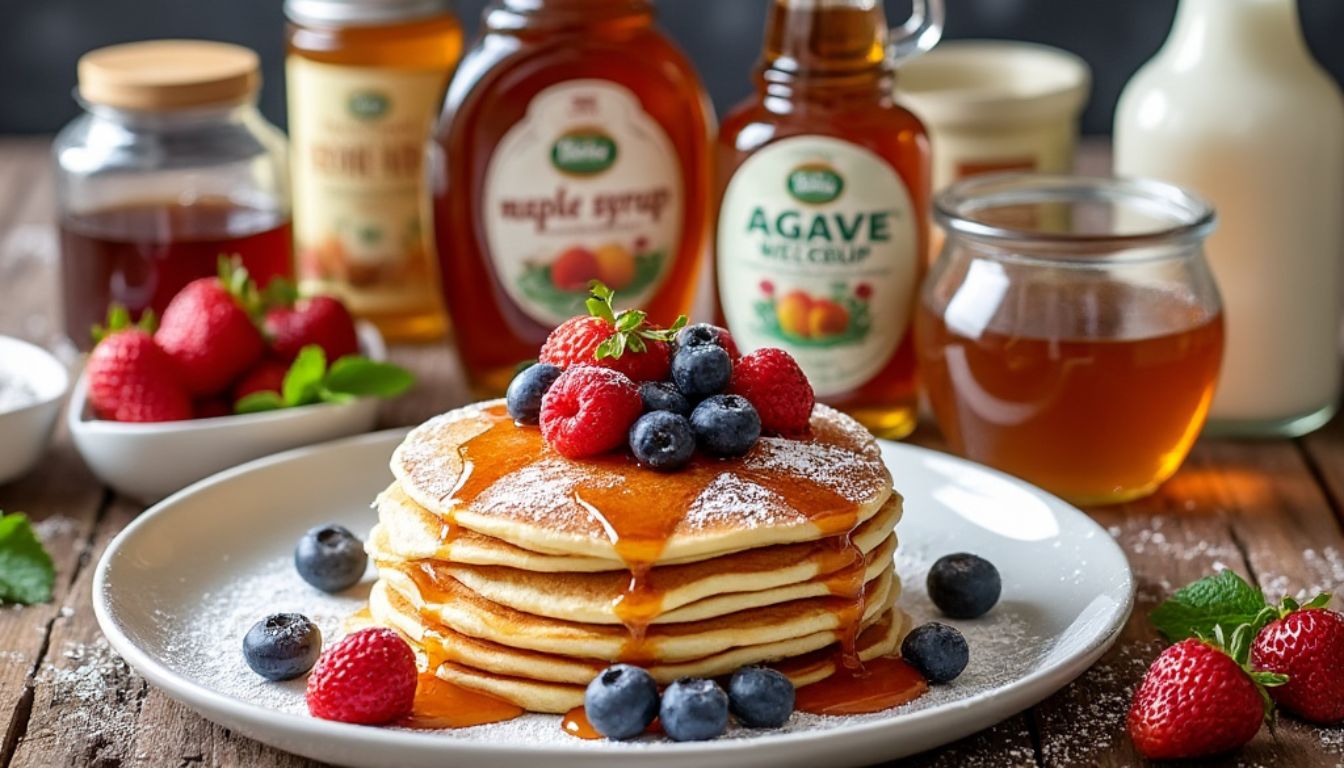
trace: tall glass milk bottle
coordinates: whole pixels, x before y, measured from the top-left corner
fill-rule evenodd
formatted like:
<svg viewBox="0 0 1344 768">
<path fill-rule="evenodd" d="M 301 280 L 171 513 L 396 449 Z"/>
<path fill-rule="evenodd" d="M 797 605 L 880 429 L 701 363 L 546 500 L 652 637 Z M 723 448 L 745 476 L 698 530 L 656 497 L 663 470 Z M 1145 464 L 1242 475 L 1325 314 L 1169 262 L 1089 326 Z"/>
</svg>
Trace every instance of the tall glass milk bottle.
<svg viewBox="0 0 1344 768">
<path fill-rule="evenodd" d="M 846 411 L 880 437 L 897 438 L 907 435 L 916 422 L 917 388 L 911 319 L 927 246 L 931 175 L 929 144 L 925 128 L 914 115 L 893 101 L 893 63 L 932 47 L 941 32 L 942 2 L 915 2 L 914 16 L 892 42 L 880 0 L 774 0 L 769 13 L 756 93 L 724 119 L 717 146 L 720 195 L 716 244 L 716 267 L 720 317 L 744 352 L 767 346 L 784 348 L 798 360 L 822 401 Z"/>
<path fill-rule="evenodd" d="M 1338 87 L 1312 58 L 1303 41 L 1294 0 L 1181 0 L 1172 32 L 1164 47 L 1132 79 L 1120 98 L 1115 125 L 1116 172 L 1121 175 L 1158 177 L 1189 188 L 1215 203 L 1221 224 L 1208 243 L 1208 254 L 1226 306 L 1227 344 L 1218 391 L 1212 406 L 1210 429 L 1216 433 L 1261 436 L 1304 434 L 1325 423 L 1335 411 L 1340 388 L 1341 261 L 1344 257 L 1344 107 Z"/>
</svg>

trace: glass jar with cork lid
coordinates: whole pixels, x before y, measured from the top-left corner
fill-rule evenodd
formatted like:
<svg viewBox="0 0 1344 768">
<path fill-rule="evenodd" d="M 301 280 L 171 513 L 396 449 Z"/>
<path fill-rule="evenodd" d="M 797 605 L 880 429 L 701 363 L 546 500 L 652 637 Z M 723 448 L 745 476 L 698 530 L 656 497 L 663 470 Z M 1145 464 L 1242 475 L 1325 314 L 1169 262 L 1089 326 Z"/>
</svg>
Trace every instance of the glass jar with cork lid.
<svg viewBox="0 0 1344 768">
<path fill-rule="evenodd" d="M 62 285 L 66 332 L 77 346 L 89 348 L 91 326 L 105 319 L 110 303 L 121 304 L 137 315 L 149 309 L 160 313 L 180 288 L 192 279 L 215 274 L 220 255 L 237 255 L 261 284 L 292 273 L 287 151 L 284 136 L 258 113 L 255 100 L 261 84 L 257 54 L 236 45 L 196 40 L 158 40 L 118 45 L 92 51 L 79 60 L 77 98 L 86 111 L 61 131 L 54 144 L 61 243 Z"/>
</svg>

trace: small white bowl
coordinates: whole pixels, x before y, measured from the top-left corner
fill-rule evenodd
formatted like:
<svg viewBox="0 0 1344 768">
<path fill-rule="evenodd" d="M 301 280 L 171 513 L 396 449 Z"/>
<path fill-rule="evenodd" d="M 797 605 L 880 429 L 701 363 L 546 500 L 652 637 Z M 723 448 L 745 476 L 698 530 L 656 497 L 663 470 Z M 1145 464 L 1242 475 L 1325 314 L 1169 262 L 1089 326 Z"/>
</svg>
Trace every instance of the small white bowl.
<svg viewBox="0 0 1344 768">
<path fill-rule="evenodd" d="M 69 374 L 65 366 L 48 352 L 32 344 L 12 337 L 0 336 L 0 369 L 24 384 L 31 391 L 32 399 L 10 409 L 0 404 L 0 485 L 26 474 L 39 461 L 45 451 L 57 422 L 61 402 L 69 388 Z"/>
<path fill-rule="evenodd" d="M 87 402 L 86 378 L 81 374 L 75 386 L 67 414 L 68 427 L 80 454 L 99 480 L 121 493 L 149 505 L 198 480 L 244 462 L 281 451 L 370 431 L 376 423 L 379 400 L 365 397 L 346 404 L 319 404 L 260 413 L 160 423 L 124 423 L 94 418 Z M 382 338 L 371 324 L 359 323 L 360 351 L 372 360 L 386 360 L 386 350 Z"/>
</svg>

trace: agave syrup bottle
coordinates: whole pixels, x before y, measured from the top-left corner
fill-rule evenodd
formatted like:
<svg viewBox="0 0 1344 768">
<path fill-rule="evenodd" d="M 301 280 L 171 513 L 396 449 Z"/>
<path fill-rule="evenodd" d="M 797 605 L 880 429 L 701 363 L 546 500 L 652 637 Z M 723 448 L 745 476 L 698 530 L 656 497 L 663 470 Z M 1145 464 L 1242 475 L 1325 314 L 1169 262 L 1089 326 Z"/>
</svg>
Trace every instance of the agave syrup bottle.
<svg viewBox="0 0 1344 768">
<path fill-rule="evenodd" d="M 757 93 L 724 119 L 717 146 L 720 198 L 717 223 L 716 264 L 720 317 L 744 352 L 764 346 L 782 347 L 795 357 L 809 377 L 820 400 L 848 412 L 880 437 L 904 437 L 916 422 L 917 390 L 911 322 L 928 234 L 931 177 L 928 138 L 920 120 L 893 101 L 893 62 L 931 48 L 941 34 L 942 2 L 915 2 L 915 13 L 899 38 L 891 41 L 880 0 L 775 0 L 769 12 L 763 55 L 756 75 Z"/>
<path fill-rule="evenodd" d="M 520 362 L 531 358 L 552 328 L 582 310 L 590 280 L 598 279 L 616 291 L 618 304 L 644 308 L 655 323 L 667 324 L 689 309 L 713 200 L 708 106 L 702 88 L 686 57 L 654 26 L 650 0 L 495 0 L 485 9 L 483 33 L 466 55 L 450 85 L 437 138 L 441 158 L 435 189 L 436 231 L 444 293 L 469 381 L 478 396 L 502 394 Z"/>
</svg>

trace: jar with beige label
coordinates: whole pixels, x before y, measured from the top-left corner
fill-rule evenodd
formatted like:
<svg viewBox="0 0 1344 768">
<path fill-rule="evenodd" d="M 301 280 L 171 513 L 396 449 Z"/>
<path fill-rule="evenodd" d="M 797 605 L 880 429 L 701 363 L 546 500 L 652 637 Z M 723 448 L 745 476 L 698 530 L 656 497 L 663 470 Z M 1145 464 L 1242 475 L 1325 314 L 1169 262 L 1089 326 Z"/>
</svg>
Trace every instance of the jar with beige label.
<svg viewBox="0 0 1344 768">
<path fill-rule="evenodd" d="M 354 313 L 375 323 L 389 340 L 431 339 L 440 336 L 446 327 L 436 287 L 425 150 L 447 80 L 461 53 L 461 27 L 446 0 L 287 0 L 284 8 L 289 19 L 287 73 L 294 190 L 294 229 L 301 291 L 339 295 Z"/>
</svg>

